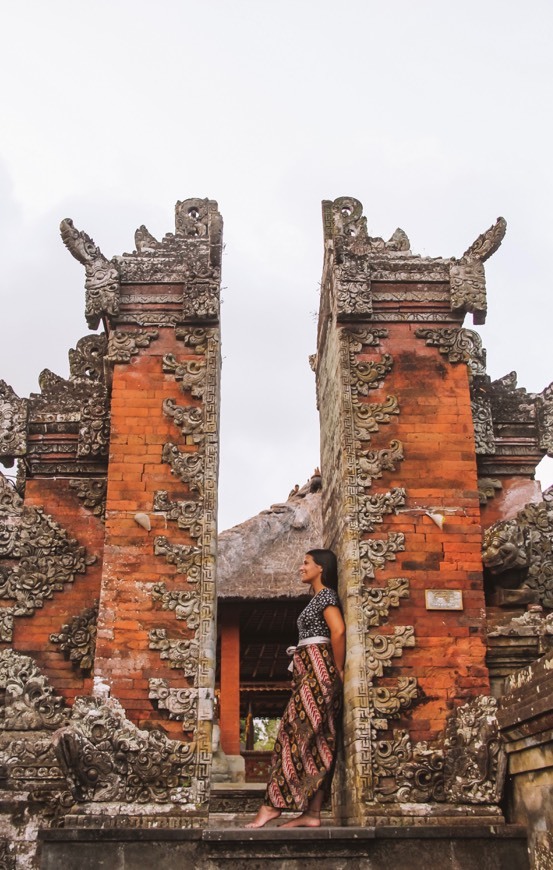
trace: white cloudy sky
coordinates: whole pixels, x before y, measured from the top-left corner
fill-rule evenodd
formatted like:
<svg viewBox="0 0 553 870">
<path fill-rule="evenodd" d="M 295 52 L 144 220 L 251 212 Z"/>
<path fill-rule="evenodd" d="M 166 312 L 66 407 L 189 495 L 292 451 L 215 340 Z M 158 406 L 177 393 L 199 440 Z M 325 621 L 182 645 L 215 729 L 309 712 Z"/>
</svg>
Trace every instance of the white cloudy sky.
<svg viewBox="0 0 553 870">
<path fill-rule="evenodd" d="M 44 366 L 67 375 L 67 351 L 85 333 L 83 269 L 64 249 L 58 234 L 59 219 L 69 216 L 92 236 L 108 257 L 132 249 L 134 229 L 144 222 L 157 238 L 172 229 L 175 200 L 205 195 L 217 200 L 225 220 L 222 441 L 220 491 L 220 529 L 224 529 L 285 498 L 294 483 L 304 483 L 318 462 L 318 424 L 308 355 L 314 351 L 322 246 L 320 201 L 347 194 L 362 199 L 371 234 L 389 236 L 398 225 L 408 233 L 415 253 L 456 256 L 501 214 L 508 220 L 507 238 L 488 266 L 488 325 L 481 329 L 488 352 L 488 372 L 496 378 L 516 368 L 521 386 L 540 392 L 553 378 L 551 342 L 553 219 L 552 120 L 553 6 L 549 0 L 463 0 L 462 4 L 437 0 L 345 0 L 340 4 L 326 0 L 157 0 L 97 0 L 93 3 L 63 0 L 3 0 L 0 45 L 0 226 L 2 245 L 0 374 L 21 396 L 37 389 L 37 375 Z M 543 484 L 553 482 L 552 459 L 539 469 Z"/>
</svg>

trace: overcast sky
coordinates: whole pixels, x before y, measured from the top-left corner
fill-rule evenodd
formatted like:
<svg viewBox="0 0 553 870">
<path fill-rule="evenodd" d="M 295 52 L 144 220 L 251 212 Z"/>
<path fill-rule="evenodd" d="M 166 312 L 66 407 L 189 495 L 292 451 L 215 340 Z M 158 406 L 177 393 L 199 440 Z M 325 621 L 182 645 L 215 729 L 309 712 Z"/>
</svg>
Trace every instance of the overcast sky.
<svg viewBox="0 0 553 870">
<path fill-rule="evenodd" d="M 553 4 L 548 0 L 526 3 L 498 0 L 372 2 L 368 0 L 248 0 L 189 2 L 3 0 L 0 45 L 0 226 L 2 243 L 0 375 L 23 397 L 38 389 L 38 374 L 45 366 L 62 375 L 68 374 L 67 350 L 88 331 L 84 317 L 84 270 L 61 245 L 58 221 L 67 216 L 94 238 L 108 258 L 133 249 L 134 230 L 143 222 L 157 238 L 174 229 L 174 202 L 193 196 L 216 198 L 225 221 L 222 322 L 223 350 L 220 499 L 220 529 L 228 528 L 287 496 L 294 483 L 303 484 L 319 461 L 314 379 L 306 358 L 315 350 L 319 284 L 323 250 L 320 201 L 350 194 L 363 201 L 370 234 L 388 237 L 399 224 L 408 234 L 414 253 L 456 257 L 501 214 L 509 225 L 503 246 L 487 265 L 489 324 L 480 329 L 488 352 L 488 373 L 494 378 L 516 369 L 520 386 L 539 392 L 553 379 L 552 324 L 553 177 L 552 90 Z M 544 486 L 553 482 L 553 460 L 547 460 L 538 474 Z"/>
</svg>

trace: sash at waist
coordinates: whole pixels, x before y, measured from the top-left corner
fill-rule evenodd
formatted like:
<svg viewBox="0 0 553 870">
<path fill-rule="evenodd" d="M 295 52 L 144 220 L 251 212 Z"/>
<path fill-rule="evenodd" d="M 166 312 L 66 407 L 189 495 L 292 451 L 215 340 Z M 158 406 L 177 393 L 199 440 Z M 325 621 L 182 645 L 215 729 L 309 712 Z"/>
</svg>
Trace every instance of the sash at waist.
<svg viewBox="0 0 553 870">
<path fill-rule="evenodd" d="M 293 656 L 297 649 L 300 647 L 311 645 L 316 645 L 326 643 L 330 643 L 330 637 L 318 636 L 314 636 L 299 640 L 297 646 L 290 646 L 286 649 L 286 653 L 290 656 Z M 289 671 L 293 671 L 293 659 L 288 666 Z"/>
</svg>

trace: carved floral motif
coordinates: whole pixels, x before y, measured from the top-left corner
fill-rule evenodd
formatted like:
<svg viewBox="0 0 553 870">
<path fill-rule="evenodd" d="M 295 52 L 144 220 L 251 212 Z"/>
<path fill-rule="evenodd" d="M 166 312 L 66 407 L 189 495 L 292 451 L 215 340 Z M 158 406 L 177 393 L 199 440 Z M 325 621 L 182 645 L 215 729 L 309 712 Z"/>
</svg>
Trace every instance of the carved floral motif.
<svg viewBox="0 0 553 870">
<path fill-rule="evenodd" d="M 379 450 L 365 451 L 358 451 L 357 456 L 357 462 L 358 470 L 357 479 L 359 486 L 366 488 L 371 487 L 373 480 L 381 477 L 384 471 L 395 471 L 396 463 L 403 460 L 403 444 L 398 440 L 392 440 L 388 448 Z"/>
<path fill-rule="evenodd" d="M 168 562 L 175 565 L 178 573 L 185 574 L 189 583 L 195 583 L 199 581 L 201 573 L 201 552 L 200 548 L 179 544 L 173 544 L 164 536 L 156 536 L 154 540 L 154 551 L 155 555 L 165 556 Z"/>
<path fill-rule="evenodd" d="M 96 516 L 103 520 L 105 516 L 105 509 L 107 489 L 107 479 L 101 479 L 81 478 L 69 481 L 69 485 L 75 492 L 78 498 L 82 500 L 84 505 Z"/>
<path fill-rule="evenodd" d="M 169 719 L 183 722 L 183 730 L 190 730 L 195 726 L 198 712 L 198 693 L 196 689 L 184 688 L 170 688 L 167 680 L 160 678 L 150 678 L 149 683 L 149 698 L 156 702 L 157 709 L 167 711 Z"/>
<path fill-rule="evenodd" d="M 391 422 L 392 416 L 399 415 L 399 408 L 396 396 L 387 396 L 383 403 L 363 403 L 359 401 L 353 401 L 353 418 L 355 430 L 355 437 L 360 441 L 371 441 L 371 435 L 377 432 L 380 424 L 387 424 Z"/>
<path fill-rule="evenodd" d="M 375 525 L 382 523 L 385 515 L 393 512 L 405 503 L 405 490 L 401 488 L 394 488 L 388 492 L 359 496 L 359 510 L 358 515 L 359 527 L 361 532 L 370 532 L 374 531 Z"/>
<path fill-rule="evenodd" d="M 196 398 L 202 398 L 205 390 L 206 370 L 206 364 L 205 360 L 189 360 L 179 363 L 173 354 L 166 354 L 163 358 L 163 372 L 170 373 L 179 381 L 184 392 L 188 391 Z"/>
<path fill-rule="evenodd" d="M 143 803 L 154 802 L 190 803 L 194 756 L 194 744 L 170 740 L 159 730 L 141 731 L 127 719 L 121 706 L 114 698 L 104 702 L 97 698 L 76 698 L 70 724 L 56 731 L 53 737 L 54 749 L 59 763 L 72 788 L 74 798 L 78 801 L 119 801 Z"/>
<path fill-rule="evenodd" d="M 393 363 L 393 357 L 389 354 L 383 354 L 379 361 L 364 361 L 352 360 L 351 366 L 352 388 L 357 394 L 367 396 L 370 390 L 379 388 L 387 374 L 391 371 Z"/>
<path fill-rule="evenodd" d="M 176 444 L 169 442 L 164 445 L 162 452 L 162 461 L 170 465 L 172 472 L 188 485 L 191 492 L 199 493 L 201 498 L 203 494 L 204 462 L 204 457 L 199 453 L 182 453 Z"/>
<path fill-rule="evenodd" d="M 167 491 L 161 490 L 154 493 L 154 511 L 160 512 L 164 514 L 168 520 L 175 521 L 180 529 L 187 530 L 191 538 L 200 538 L 203 530 L 203 514 L 201 501 L 170 501 Z"/>
<path fill-rule="evenodd" d="M 202 445 L 205 437 L 203 430 L 204 424 L 204 414 L 203 409 L 193 406 L 178 406 L 174 399 L 168 398 L 163 401 L 163 411 L 165 415 L 171 417 L 176 426 L 180 428 L 182 433 L 186 439 L 186 443 L 198 445 Z"/>
<path fill-rule="evenodd" d="M 62 698 L 55 695 L 53 689 L 32 658 L 18 653 L 11 649 L 5 649 L 0 652 L 0 688 L 3 694 L 3 704 L 0 708 L 0 729 L 21 731 L 38 730 L 55 730 L 68 719 L 69 713 Z"/>
<path fill-rule="evenodd" d="M 178 590 L 169 591 L 164 583 L 158 583 L 153 586 L 152 593 L 152 600 L 157 603 L 160 603 L 164 610 L 170 610 L 174 612 L 177 619 L 181 620 L 185 620 L 188 628 L 194 631 L 198 628 L 200 623 L 199 608 L 199 601 L 195 592 Z"/>
<path fill-rule="evenodd" d="M 447 356 L 450 362 L 455 363 L 463 362 L 467 364 L 471 377 L 486 374 L 486 354 L 482 344 L 480 335 L 474 331 L 461 328 L 447 328 L 433 329 L 420 327 L 414 331 L 417 336 L 425 339 L 426 345 L 438 347 L 440 353 Z"/>
<path fill-rule="evenodd" d="M 115 330 L 110 333 L 106 359 L 112 363 L 126 363 L 130 361 L 131 357 L 139 353 L 140 348 L 148 347 L 152 341 L 158 338 L 159 334 L 158 330 L 129 330 L 127 331 Z"/>
<path fill-rule="evenodd" d="M 10 386 L 4 381 L 0 379 L 0 460 L 6 467 L 11 467 L 15 457 L 24 456 L 26 452 L 28 400 L 19 398 Z"/>
<path fill-rule="evenodd" d="M 365 578 L 370 579 L 374 578 L 376 570 L 381 569 L 385 566 L 386 561 L 395 561 L 396 553 L 405 550 L 405 537 L 403 533 L 399 532 L 393 532 L 388 534 L 386 539 L 376 539 L 372 538 L 359 543 L 360 563 L 361 570 Z"/>
<path fill-rule="evenodd" d="M 471 406 L 474 429 L 475 445 L 476 454 L 481 455 L 493 455 L 496 451 L 492 414 L 489 400 L 484 396 L 477 394 L 473 394 L 471 398 Z"/>
<path fill-rule="evenodd" d="M 388 580 L 386 587 L 363 587 L 364 596 L 362 604 L 362 608 L 365 620 L 367 626 L 377 626 L 383 623 L 386 619 L 388 615 L 390 607 L 399 607 L 401 599 L 409 596 L 409 582 L 407 578 L 393 578 Z"/>
<path fill-rule="evenodd" d="M 174 639 L 168 638 L 166 629 L 152 629 L 149 633 L 149 649 L 160 651 L 160 658 L 167 661 L 171 668 L 182 669 L 185 675 L 195 680 L 193 684 L 197 686 L 197 670 L 199 651 L 199 644 L 197 638 L 183 639 Z"/>
<path fill-rule="evenodd" d="M 415 645 L 414 628 L 410 626 L 393 626 L 393 635 L 368 635 L 366 639 L 366 648 L 365 653 L 367 669 L 371 679 L 383 676 L 384 668 L 392 667 L 392 659 L 401 656 L 404 647 L 411 647 Z"/>
<path fill-rule="evenodd" d="M 82 670 L 91 670 L 93 666 L 96 639 L 98 610 L 98 602 L 93 606 L 86 609 L 80 614 L 74 617 L 70 623 L 63 625 L 59 633 L 50 634 L 50 642 L 59 644 L 61 650 L 66 653 L 70 661 L 77 665 Z"/>
</svg>

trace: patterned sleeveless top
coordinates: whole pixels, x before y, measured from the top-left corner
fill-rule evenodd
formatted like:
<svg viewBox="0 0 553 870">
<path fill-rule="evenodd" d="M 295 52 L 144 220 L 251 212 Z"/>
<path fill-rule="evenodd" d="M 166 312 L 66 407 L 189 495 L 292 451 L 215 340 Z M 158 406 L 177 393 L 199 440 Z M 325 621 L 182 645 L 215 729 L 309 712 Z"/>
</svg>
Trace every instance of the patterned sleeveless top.
<svg viewBox="0 0 553 870">
<path fill-rule="evenodd" d="M 330 630 L 324 618 L 323 613 L 326 607 L 331 606 L 341 607 L 337 593 L 334 590 L 324 587 L 311 600 L 298 617 L 297 623 L 299 634 L 299 640 L 303 640 L 310 637 L 320 636 L 330 638 Z"/>
</svg>

